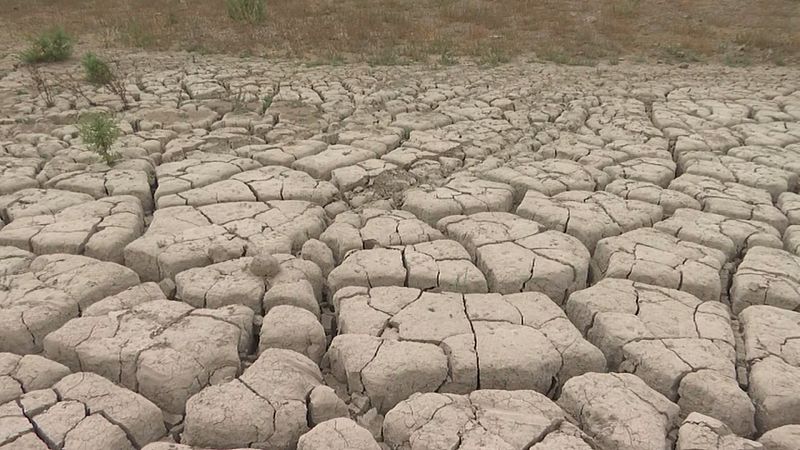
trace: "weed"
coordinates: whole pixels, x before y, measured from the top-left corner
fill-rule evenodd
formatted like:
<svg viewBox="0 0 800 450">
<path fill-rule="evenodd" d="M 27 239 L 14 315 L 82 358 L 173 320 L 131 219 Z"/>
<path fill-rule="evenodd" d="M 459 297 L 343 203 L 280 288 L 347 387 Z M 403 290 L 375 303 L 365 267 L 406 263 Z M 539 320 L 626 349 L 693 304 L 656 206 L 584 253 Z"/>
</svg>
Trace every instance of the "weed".
<svg viewBox="0 0 800 450">
<path fill-rule="evenodd" d="M 271 105 L 273 101 L 273 96 L 271 95 L 266 95 L 261 98 L 261 108 L 260 113 L 261 115 L 265 114 L 265 113 Z"/>
<path fill-rule="evenodd" d="M 752 65 L 752 60 L 750 56 L 742 53 L 729 53 L 725 55 L 723 60 L 724 64 L 730 67 L 746 67 Z"/>
<path fill-rule="evenodd" d="M 665 58 L 671 61 L 676 62 L 700 62 L 701 60 L 699 56 L 691 50 L 678 45 L 668 45 L 668 46 L 661 48 Z"/>
<path fill-rule="evenodd" d="M 327 56 L 306 62 L 306 67 L 315 67 L 328 65 L 333 66 L 340 66 L 345 64 L 346 62 L 345 58 L 341 55 L 334 52 L 330 52 Z"/>
<path fill-rule="evenodd" d="M 47 78 L 37 65 L 33 64 L 28 64 L 24 66 L 28 73 L 33 83 L 33 87 L 44 99 L 47 107 L 53 107 L 55 104 L 55 100 L 53 94 L 53 85 Z"/>
<path fill-rule="evenodd" d="M 71 73 L 66 73 L 59 81 L 60 86 L 73 94 L 75 99 L 70 100 L 73 109 L 76 108 L 75 100 L 78 98 L 82 98 L 91 106 L 97 106 L 95 102 L 88 96 L 84 90 L 82 81 L 73 76 Z"/>
<path fill-rule="evenodd" d="M 55 27 L 41 33 L 31 41 L 29 48 L 23 51 L 20 55 L 20 59 L 24 62 L 29 64 L 45 62 L 52 62 L 63 61 L 69 58 L 72 53 L 72 38 L 60 27 Z"/>
<path fill-rule="evenodd" d="M 253 24 L 262 22 L 265 16 L 265 0 L 226 0 L 226 4 L 228 16 L 233 20 L 247 22 Z"/>
<path fill-rule="evenodd" d="M 479 60 L 480 65 L 496 66 L 502 64 L 508 63 L 510 61 L 510 57 L 501 48 L 494 46 L 489 46 L 484 52 L 481 56 Z"/>
<path fill-rule="evenodd" d="M 129 109 L 129 100 L 127 96 L 126 82 L 117 63 L 113 69 L 109 63 L 92 53 L 86 53 L 82 61 L 82 63 L 87 81 L 96 86 L 101 86 L 106 88 L 119 97 L 123 104 L 123 109 Z"/>
<path fill-rule="evenodd" d="M 632 17 L 638 12 L 641 0 L 616 0 L 612 5 L 612 10 L 614 13 L 616 15 L 624 17 Z"/>
<path fill-rule="evenodd" d="M 78 126 L 79 130 L 79 134 L 84 143 L 93 151 L 99 155 L 110 167 L 119 157 L 118 153 L 110 151 L 112 146 L 121 133 L 113 118 L 106 114 L 98 113 L 84 115 L 79 122 Z"/>
<path fill-rule="evenodd" d="M 261 107 L 260 114 L 264 115 L 273 102 L 273 100 L 280 92 L 281 83 L 277 81 L 272 87 L 271 94 L 263 96 L 261 99 Z"/>
<path fill-rule="evenodd" d="M 126 46 L 137 48 L 150 48 L 154 46 L 157 40 L 155 36 L 138 21 L 129 21 L 129 22 L 121 28 L 120 35 L 121 40 Z"/>
<path fill-rule="evenodd" d="M 568 54 L 564 50 L 558 49 L 548 49 L 541 53 L 541 58 L 548 61 L 558 64 L 573 66 L 583 66 L 592 67 L 596 65 L 596 61 L 588 57 Z"/>
<path fill-rule="evenodd" d="M 231 95 L 229 98 L 231 102 L 232 108 L 232 112 L 237 113 L 242 113 L 247 111 L 247 107 L 246 96 L 241 87 L 240 87 L 235 95 Z"/>
<path fill-rule="evenodd" d="M 372 55 L 367 58 L 367 63 L 371 66 L 395 66 L 404 64 L 403 60 L 399 56 L 397 52 L 393 49 L 389 48 L 384 48 L 384 49 Z"/>
<path fill-rule="evenodd" d="M 71 55 L 73 40 L 61 27 L 53 27 L 41 33 L 37 36 L 31 39 L 30 46 L 19 55 L 23 62 L 28 63 L 54 62 L 67 60 Z"/>
<path fill-rule="evenodd" d="M 179 21 L 178 16 L 176 12 L 174 11 L 169 11 L 167 15 L 166 22 L 167 20 L 167 25 L 172 26 L 178 25 Z"/>
<path fill-rule="evenodd" d="M 112 82 L 115 77 L 110 65 L 104 60 L 92 53 L 86 53 L 82 60 L 82 65 L 88 82 L 96 86 L 103 86 Z"/>
</svg>

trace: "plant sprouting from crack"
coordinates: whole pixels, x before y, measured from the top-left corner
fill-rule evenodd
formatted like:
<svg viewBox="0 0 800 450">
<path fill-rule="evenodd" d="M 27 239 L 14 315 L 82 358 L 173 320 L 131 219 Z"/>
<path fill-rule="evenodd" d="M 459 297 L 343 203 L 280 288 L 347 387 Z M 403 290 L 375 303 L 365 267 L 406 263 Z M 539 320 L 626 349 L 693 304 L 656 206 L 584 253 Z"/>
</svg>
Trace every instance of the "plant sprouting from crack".
<svg viewBox="0 0 800 450">
<path fill-rule="evenodd" d="M 110 149 L 120 135 L 120 130 L 113 118 L 106 114 L 101 113 L 85 114 L 81 119 L 78 125 L 80 137 L 87 146 L 101 157 L 106 164 L 111 165 L 120 158 L 119 154 Z"/>
<path fill-rule="evenodd" d="M 28 73 L 32 82 L 34 88 L 40 97 L 41 96 L 45 101 L 45 103 L 48 108 L 55 106 L 54 89 L 55 86 L 39 68 L 37 64 L 26 64 L 23 66 Z"/>
<path fill-rule="evenodd" d="M 107 62 L 103 59 L 92 53 L 86 53 L 82 60 L 82 64 L 86 79 L 91 84 L 98 87 L 104 87 L 119 97 L 123 105 L 123 109 L 129 109 L 129 100 L 127 95 L 126 82 L 125 77 L 117 63 L 111 64 Z"/>
</svg>

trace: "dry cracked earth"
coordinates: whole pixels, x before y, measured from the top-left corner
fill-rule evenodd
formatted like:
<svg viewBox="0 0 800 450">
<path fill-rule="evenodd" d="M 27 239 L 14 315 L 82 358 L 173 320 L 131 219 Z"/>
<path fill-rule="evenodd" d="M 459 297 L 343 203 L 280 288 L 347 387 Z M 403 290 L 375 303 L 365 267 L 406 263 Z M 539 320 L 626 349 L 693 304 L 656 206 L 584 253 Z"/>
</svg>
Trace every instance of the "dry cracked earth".
<svg viewBox="0 0 800 450">
<path fill-rule="evenodd" d="M 344 449 L 727 450 L 800 448 L 800 73 L 790 68 L 728 68 L 626 65 L 582 68 L 520 63 L 498 67 L 311 67 L 230 58 L 159 54 L 127 56 L 139 69 L 127 88 L 134 104 L 127 110 L 108 92 L 87 88 L 88 101 L 61 92 L 52 108 L 31 93 L 25 71 L 8 68 L 0 81 L 0 392 L 0 449 Z M 124 134 L 114 146 L 122 158 L 109 167 L 82 143 L 74 124 L 80 113 L 94 109 L 113 110 Z"/>
</svg>

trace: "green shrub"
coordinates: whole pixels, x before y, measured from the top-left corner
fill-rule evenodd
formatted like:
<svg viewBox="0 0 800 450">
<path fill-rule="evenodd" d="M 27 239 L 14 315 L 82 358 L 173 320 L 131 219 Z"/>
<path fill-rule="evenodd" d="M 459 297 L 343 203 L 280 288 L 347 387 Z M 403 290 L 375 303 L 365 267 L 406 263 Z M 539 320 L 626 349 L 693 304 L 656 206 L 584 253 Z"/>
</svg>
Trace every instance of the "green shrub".
<svg viewBox="0 0 800 450">
<path fill-rule="evenodd" d="M 265 13 L 265 0 L 226 0 L 227 11 L 230 18 L 237 21 L 242 21 L 252 23 L 258 23 L 264 20 Z"/>
<path fill-rule="evenodd" d="M 83 115 L 78 125 L 80 137 L 83 141 L 91 150 L 95 152 L 109 165 L 110 165 L 119 158 L 118 154 L 111 151 L 111 147 L 119 136 L 121 132 L 113 119 L 109 115 L 101 113 Z"/>
<path fill-rule="evenodd" d="M 96 86 L 103 86 L 112 82 L 115 77 L 114 73 L 110 65 L 104 60 L 92 53 L 86 53 L 82 59 L 82 63 L 87 81 Z"/>
<path fill-rule="evenodd" d="M 125 77 L 119 71 L 119 66 L 113 67 L 106 61 L 92 53 L 86 53 L 82 60 L 82 65 L 84 69 L 86 80 L 93 85 L 104 87 L 119 97 L 123 104 L 123 109 L 128 109 L 129 105 L 129 100 L 127 96 L 127 91 Z"/>
<path fill-rule="evenodd" d="M 42 33 L 31 41 L 30 47 L 21 53 L 20 57 L 23 62 L 31 64 L 34 63 L 63 61 L 69 58 L 72 53 L 72 38 L 60 27 L 54 27 Z"/>
</svg>

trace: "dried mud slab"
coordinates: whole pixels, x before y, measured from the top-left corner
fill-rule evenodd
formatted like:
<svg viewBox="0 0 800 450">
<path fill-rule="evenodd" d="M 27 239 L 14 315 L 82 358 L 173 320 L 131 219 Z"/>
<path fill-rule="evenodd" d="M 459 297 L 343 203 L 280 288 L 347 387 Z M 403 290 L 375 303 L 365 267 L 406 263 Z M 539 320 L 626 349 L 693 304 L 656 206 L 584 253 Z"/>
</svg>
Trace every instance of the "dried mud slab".
<svg viewBox="0 0 800 450">
<path fill-rule="evenodd" d="M 522 198 L 529 189 L 548 195 L 553 195 L 570 190 L 580 190 L 587 191 L 602 190 L 610 180 L 609 175 L 603 171 L 568 160 L 558 159 L 551 159 L 542 161 L 532 162 L 521 161 L 512 163 L 500 168 L 490 170 L 482 173 L 481 178 L 510 185 L 514 187 L 516 199 Z"/>
<path fill-rule="evenodd" d="M 785 192 L 779 196 L 776 205 L 786 216 L 790 225 L 800 225 L 800 194 Z"/>
<path fill-rule="evenodd" d="M 725 154 L 739 159 L 761 165 L 780 169 L 793 173 L 800 176 L 800 145 L 791 145 L 786 147 L 772 146 L 745 146 L 732 148 Z"/>
<path fill-rule="evenodd" d="M 232 155 L 194 152 L 187 155 L 186 159 L 162 164 L 156 168 L 156 178 L 158 182 L 158 187 L 155 192 L 154 197 L 157 207 L 161 208 L 172 205 L 162 203 L 162 197 L 173 195 L 230 178 L 232 176 L 245 171 L 255 169 L 262 165 L 250 158 L 242 158 Z"/>
<path fill-rule="evenodd" d="M 382 156 L 370 150 L 347 145 L 331 145 L 319 153 L 301 158 L 290 164 L 293 169 L 304 171 L 316 179 L 321 180 L 330 180 L 333 171 L 337 169 L 350 166 L 371 159 Z"/>
<path fill-rule="evenodd" d="M 43 164 L 42 160 L 38 158 L 19 158 L 7 156 L 0 156 L 0 195 L 10 194 L 23 189 L 38 188 L 39 184 L 36 177 Z"/>
<path fill-rule="evenodd" d="M 671 159 L 646 157 L 632 159 L 613 165 L 602 168 L 613 180 L 622 179 L 639 181 L 652 183 L 665 189 L 675 177 L 676 169 L 676 165 Z"/>
<path fill-rule="evenodd" d="M 329 182 L 316 180 L 306 173 L 279 166 L 270 166 L 239 173 L 220 181 L 201 187 L 169 195 L 165 195 L 158 199 L 158 208 L 187 205 L 194 206 L 202 206 L 216 203 L 285 200 L 302 200 L 324 206 L 332 202 L 338 196 L 339 192 L 337 188 Z"/>
<path fill-rule="evenodd" d="M 771 194 L 764 190 L 729 181 L 722 181 L 709 177 L 691 174 L 684 174 L 677 178 L 669 185 L 669 189 L 679 191 L 692 197 L 701 203 L 703 211 L 724 215 L 728 217 L 760 221 L 771 225 L 782 233 L 788 225 L 788 220 L 777 207 L 773 206 Z"/>
<path fill-rule="evenodd" d="M 114 263 L 105 262 L 82 256 L 59 254 L 39 256 L 31 261 L 32 254 L 27 257 L 17 253 L 2 252 L 12 258 L 3 258 L 3 266 L 14 265 L 14 270 L 6 270 L 6 275 L 0 277 L 0 351 L 25 354 L 42 352 L 43 339 L 71 319 L 80 315 L 81 311 L 103 298 L 120 292 L 139 283 L 139 278 L 132 270 Z"/>
<path fill-rule="evenodd" d="M 122 195 L 130 195 L 139 199 L 145 211 L 153 211 L 154 203 L 151 191 L 151 183 L 146 172 L 138 170 L 111 169 L 104 171 L 87 172 L 81 171 L 71 172 L 56 176 L 43 184 L 43 188 L 64 190 L 88 194 L 97 199 L 109 196 Z"/>
<path fill-rule="evenodd" d="M 36 389 L 21 394 L 15 400 L 0 404 L 0 448 L 13 449 L 86 448 L 131 450 L 140 448 L 165 436 L 166 432 L 162 413 L 156 405 L 140 395 L 121 387 L 94 373 L 80 372 L 66 375 L 59 380 L 49 380 Z"/>
<path fill-rule="evenodd" d="M 800 425 L 786 425 L 770 430 L 763 434 L 757 441 L 762 444 L 766 450 L 792 450 L 800 438 Z"/>
<path fill-rule="evenodd" d="M 402 209 L 410 212 L 420 219 L 433 226 L 442 218 L 452 215 L 467 215 L 479 212 L 507 212 L 511 210 L 513 205 L 514 191 L 508 184 L 484 180 L 473 177 L 460 177 L 450 180 L 441 187 L 421 186 L 410 189 L 406 192 Z"/>
<path fill-rule="evenodd" d="M 375 287 L 382 286 L 403 286 L 436 291 L 447 291 L 471 293 L 488 291 L 487 282 L 483 273 L 474 265 L 468 252 L 456 241 L 442 239 L 401 247 L 379 248 L 355 251 L 346 256 L 342 263 L 331 271 L 326 282 L 331 295 L 343 288 L 351 286 Z"/>
<path fill-rule="evenodd" d="M 442 233 L 419 219 L 412 213 L 400 210 L 383 210 L 366 208 L 360 212 L 347 211 L 337 215 L 334 221 L 321 234 L 319 239 L 326 244 L 332 251 L 336 261 L 341 262 L 349 252 L 377 247 L 385 247 L 416 244 L 443 239 Z"/>
<path fill-rule="evenodd" d="M 289 305 L 279 305 L 270 309 L 263 319 L 260 332 L 259 345 L 259 354 L 271 348 L 277 348 L 291 350 L 303 355 L 312 360 L 318 366 L 327 348 L 327 341 L 325 330 L 317 316 L 305 309 Z"/>
<path fill-rule="evenodd" d="M 157 211 L 147 232 L 140 238 L 127 245 L 124 251 L 126 265 L 132 268 L 146 281 L 159 281 L 164 278 L 172 278 L 182 271 L 195 267 L 202 267 L 214 263 L 262 253 L 290 253 L 295 249 L 299 249 L 306 240 L 318 237 L 326 225 L 325 211 L 320 207 L 303 201 L 276 201 L 272 202 L 237 202 L 208 205 L 199 207 L 183 206 L 162 209 Z"/>
<path fill-rule="evenodd" d="M 25 189 L 6 195 L 0 196 L 0 220 L 10 223 L 18 218 L 48 214 L 54 214 L 70 206 L 91 202 L 95 199 L 87 194 L 55 189 Z"/>
<path fill-rule="evenodd" d="M 87 370 L 101 375 L 144 396 L 170 414 L 182 414 L 187 399 L 208 385 L 219 383 L 237 376 L 240 369 L 239 354 L 248 352 L 252 348 L 253 336 L 252 326 L 253 312 L 248 308 L 237 305 L 216 309 L 196 309 L 182 302 L 156 300 L 99 315 L 73 319 L 44 339 L 44 355 L 75 370 Z"/>
<path fill-rule="evenodd" d="M 673 447 L 674 434 L 679 425 L 679 407 L 660 394 L 649 387 L 633 374 L 606 374 L 590 373 L 569 380 L 565 385 L 557 404 L 576 419 L 584 433 L 591 437 L 598 448 L 604 450 L 660 450 Z"/>
<path fill-rule="evenodd" d="M 755 406 L 757 428 L 762 433 L 787 425 L 800 423 L 800 352 L 798 347 L 800 332 L 800 313 L 770 306 L 758 305 L 748 307 L 739 316 L 743 332 L 745 361 L 749 370 L 749 384 L 748 391 Z"/>
<path fill-rule="evenodd" d="M 689 450 L 696 449 L 719 450 L 735 449 L 740 450 L 761 450 L 765 448 L 762 444 L 737 436 L 723 423 L 711 417 L 692 412 L 682 423 L 678 433 L 678 439 L 676 445 L 676 450 Z"/>
<path fill-rule="evenodd" d="M 751 305 L 768 305 L 796 311 L 800 308 L 800 257 L 782 250 L 764 247 L 757 247 L 750 250 L 745 256 L 733 278 L 733 282 L 730 290 L 733 313 L 738 314 Z"/>
<path fill-rule="evenodd" d="M 197 308 L 217 308 L 230 305 L 245 305 L 258 315 L 262 315 L 269 311 L 271 307 L 282 304 L 290 304 L 307 309 L 318 316 L 319 312 L 318 302 L 322 299 L 323 279 L 320 269 L 313 262 L 297 258 L 287 254 L 271 255 L 269 263 L 277 267 L 268 267 L 268 273 L 260 271 L 258 265 L 265 263 L 258 258 L 246 257 L 186 270 L 177 274 L 175 278 L 176 291 L 175 298 Z"/>
<path fill-rule="evenodd" d="M 678 209 L 673 216 L 654 225 L 655 229 L 665 232 L 682 240 L 688 241 L 723 251 L 730 262 L 738 258 L 754 247 L 763 247 L 782 248 L 781 234 L 773 227 L 765 223 L 751 220 L 730 218 L 722 215 L 689 209 Z"/>
<path fill-rule="evenodd" d="M 677 238 L 666 233 L 652 228 L 641 228 L 615 237 L 605 238 L 598 243 L 590 265 L 592 278 L 594 282 L 607 278 L 621 278 L 679 290 L 693 294 L 702 300 L 719 301 L 721 293 L 721 271 L 726 261 L 726 256 L 722 251 Z"/>
<path fill-rule="evenodd" d="M 701 203 L 689 195 L 676 191 L 662 188 L 652 183 L 632 180 L 618 179 L 608 184 L 604 190 L 619 196 L 627 200 L 637 200 L 661 206 L 665 216 L 670 216 L 677 210 L 681 208 L 694 209 L 701 210 Z"/>
<path fill-rule="evenodd" d="M 732 156 L 724 156 L 714 155 L 702 152 L 693 152 L 684 155 L 681 164 L 682 173 L 714 178 L 723 182 L 732 182 L 766 191 L 771 195 L 774 201 L 782 193 L 788 191 L 794 191 L 797 185 L 798 177 L 796 173 L 787 171 L 780 168 L 772 167 L 742 160 Z"/>
<path fill-rule="evenodd" d="M 28 355 L 22 356 L 11 353 L 0 353 L 0 405 L 17 399 L 27 393 L 50 388 L 60 380 L 71 373 L 66 366 L 37 355 Z"/>
<path fill-rule="evenodd" d="M 379 159 L 371 159 L 349 166 L 336 169 L 331 173 L 331 183 L 338 189 L 343 192 L 370 185 L 376 177 L 388 171 L 396 170 L 398 166 L 389 162 Z"/>
<path fill-rule="evenodd" d="M 370 432 L 348 418 L 336 418 L 319 424 L 310 431 L 300 437 L 297 447 L 298 450 L 380 450 L 380 446 Z"/>
<path fill-rule="evenodd" d="M 123 247 L 143 234 L 144 224 L 144 212 L 138 199 L 131 196 L 114 196 L 68 207 L 56 213 L 22 217 L 0 230 L 0 245 L 9 245 L 38 254 L 64 253 L 83 255 L 102 260 L 124 264 Z"/>
<path fill-rule="evenodd" d="M 0 246 L 0 276 L 12 275 L 26 272 L 30 266 L 30 263 L 37 257 L 33 253 L 10 246 Z"/>
<path fill-rule="evenodd" d="M 293 163 L 299 159 L 315 155 L 325 150 L 329 146 L 325 142 L 314 140 L 299 140 L 294 143 L 254 147 L 252 155 L 253 159 L 265 166 L 278 165 L 287 167 L 291 167 Z"/>
<path fill-rule="evenodd" d="M 619 144 L 615 143 L 607 144 L 600 137 L 561 132 L 557 140 L 547 143 L 540 148 L 536 155 L 544 159 L 567 159 L 601 170 L 605 168 L 621 164 L 632 159 L 647 158 L 671 160 L 671 155 L 667 149 L 667 143 L 662 139 L 657 138 L 645 143 L 635 143 L 623 140 Z"/>
<path fill-rule="evenodd" d="M 604 371 L 605 360 L 600 351 L 584 340 L 556 304 L 541 293 L 499 294 L 475 294 L 433 293 L 398 287 L 344 288 L 334 297 L 340 333 L 332 342 L 327 358 L 337 379 L 346 384 L 351 394 L 368 396 L 373 406 L 384 412 L 414 392 L 444 392 L 466 394 L 476 389 L 530 389 L 551 395 L 569 378 L 590 371 Z"/>
<path fill-rule="evenodd" d="M 606 279 L 589 288 L 572 294 L 566 305 L 566 312 L 570 319 L 589 341 L 603 351 L 612 371 L 633 373 L 654 389 L 679 405 L 683 414 L 698 412 L 723 421 L 739 435 L 751 435 L 755 432 L 753 407 L 745 392 L 739 388 L 736 376 L 736 354 L 728 307 L 718 302 L 703 302 L 689 293 L 626 280 Z"/>
<path fill-rule="evenodd" d="M 593 252 L 598 241 L 606 237 L 615 236 L 639 228 L 651 226 L 663 218 L 662 209 L 658 206 L 635 200 L 627 200 L 607 192 L 570 191 L 547 197 L 535 191 L 529 191 L 517 209 L 517 214 L 540 223 L 549 229 L 564 232 L 577 238 L 586 246 L 589 251 Z"/>
<path fill-rule="evenodd" d="M 234 448 L 239 447 L 274 448 L 295 448 L 301 436 L 307 432 L 308 395 L 313 388 L 322 384 L 322 376 L 317 366 L 309 359 L 293 351 L 278 349 L 268 349 L 239 377 L 230 381 L 207 387 L 189 399 L 186 406 L 185 428 L 180 441 L 184 444 L 200 447 Z"/>
<path fill-rule="evenodd" d="M 464 395 L 429 393 L 417 393 L 400 403 L 387 413 L 383 425 L 384 443 L 393 448 L 413 448 L 421 443 L 428 449 L 451 449 L 490 448 L 500 450 L 510 450 L 526 448 L 541 449 L 563 449 L 588 450 L 592 448 L 589 438 L 574 426 L 561 408 L 542 394 L 528 390 L 509 391 L 485 389 Z"/>
<path fill-rule="evenodd" d="M 450 216 L 439 221 L 438 226 L 447 236 L 460 242 L 467 250 L 487 279 L 489 291 L 506 294 L 531 291 L 544 293 L 557 303 L 561 304 L 571 292 L 585 287 L 590 255 L 578 239 L 558 231 L 545 231 L 543 226 L 536 222 L 508 213 L 477 213 L 467 216 Z"/>
</svg>

